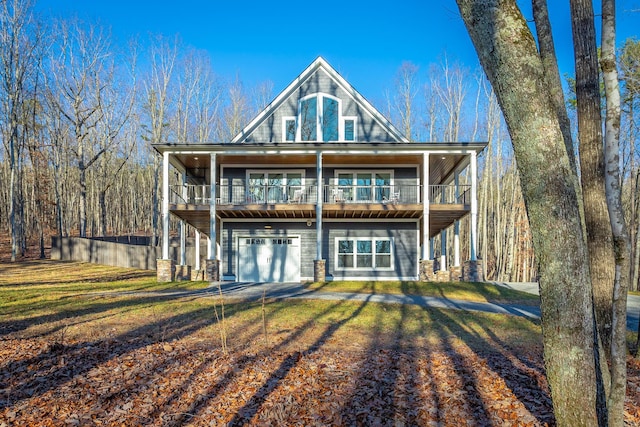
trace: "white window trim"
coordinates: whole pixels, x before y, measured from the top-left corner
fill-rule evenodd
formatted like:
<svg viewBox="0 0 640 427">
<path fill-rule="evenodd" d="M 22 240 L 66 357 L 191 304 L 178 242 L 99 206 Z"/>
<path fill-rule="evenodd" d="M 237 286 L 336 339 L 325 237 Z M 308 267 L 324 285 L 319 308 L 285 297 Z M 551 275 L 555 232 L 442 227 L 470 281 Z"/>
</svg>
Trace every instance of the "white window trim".
<svg viewBox="0 0 640 427">
<path fill-rule="evenodd" d="M 323 98 L 329 98 L 335 100 L 338 104 L 338 140 L 334 142 L 353 142 L 358 140 L 357 129 L 357 116 L 343 116 L 342 112 L 343 108 L 342 99 L 332 95 L 322 92 L 317 92 L 298 99 L 298 107 L 297 116 L 293 117 L 283 117 L 282 125 L 283 131 L 283 140 L 286 140 L 286 120 L 296 119 L 296 131 L 295 142 L 323 142 L 322 126 L 323 118 Z M 301 108 L 302 101 L 316 97 L 316 141 L 302 141 L 300 124 L 302 123 Z M 345 124 L 345 120 L 354 120 L 354 137 L 353 141 L 346 141 L 344 136 Z"/>
<path fill-rule="evenodd" d="M 334 265 L 336 271 L 394 271 L 394 257 L 395 249 L 394 238 L 380 238 L 376 237 L 372 238 L 362 237 L 335 237 L 334 242 Z M 339 241 L 346 241 L 354 241 L 354 264 L 357 264 L 357 241 L 370 241 L 372 245 L 372 252 L 371 254 L 373 267 L 339 267 Z M 390 267 L 375 267 L 376 255 L 375 248 L 378 241 L 390 241 Z"/>
<path fill-rule="evenodd" d="M 340 174 L 352 174 L 352 185 L 356 185 L 355 181 L 357 178 L 357 174 L 371 173 L 372 177 L 372 181 L 375 181 L 375 174 L 389 173 L 390 177 L 390 184 L 388 185 L 394 186 L 394 170 L 392 169 L 340 169 L 342 170 L 336 169 L 334 171 L 334 181 L 335 185 L 338 185 L 338 179 Z M 375 186 L 375 183 L 371 184 Z"/>
<path fill-rule="evenodd" d="M 295 142 L 297 138 L 297 133 L 298 124 L 297 117 L 295 116 L 285 116 L 283 117 L 282 118 L 282 130 L 281 128 L 282 136 L 282 141 L 285 142 Z M 287 133 L 287 129 L 286 122 L 290 120 L 293 120 L 295 123 L 295 130 L 294 141 L 290 141 L 286 139 Z"/>
<path fill-rule="evenodd" d="M 245 185 L 247 194 L 244 196 L 248 196 L 250 176 L 252 174 L 259 174 L 261 173 L 266 175 L 271 174 L 283 174 L 283 182 L 282 187 L 286 188 L 289 187 L 288 178 L 288 174 L 301 174 L 301 183 L 299 184 L 304 190 L 305 186 L 305 169 L 247 169 L 245 173 Z"/>
<path fill-rule="evenodd" d="M 357 127 L 357 117 L 355 116 L 342 116 L 342 120 L 340 120 L 340 129 L 339 131 L 342 138 L 345 142 L 354 142 L 358 140 Z M 345 135 L 345 126 L 346 128 L 345 122 L 348 120 L 353 120 L 354 124 L 354 128 L 353 132 L 354 136 L 353 140 L 346 140 Z"/>
</svg>

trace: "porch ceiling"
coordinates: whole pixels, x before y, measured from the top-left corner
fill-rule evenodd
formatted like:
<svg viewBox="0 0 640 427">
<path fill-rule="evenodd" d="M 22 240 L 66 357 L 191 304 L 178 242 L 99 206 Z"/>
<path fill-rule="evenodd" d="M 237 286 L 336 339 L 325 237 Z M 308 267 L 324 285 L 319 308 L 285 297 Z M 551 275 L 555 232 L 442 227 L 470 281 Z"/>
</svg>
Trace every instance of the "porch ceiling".
<svg viewBox="0 0 640 427">
<path fill-rule="evenodd" d="M 420 219 L 423 214 L 422 205 L 416 204 L 381 204 L 377 203 L 365 204 L 333 203 L 324 203 L 323 208 L 323 219 L 343 219 L 347 220 L 370 219 L 380 220 L 389 219 Z M 242 206 L 230 205 L 219 205 L 216 212 L 219 219 L 253 219 L 257 220 L 284 219 L 298 220 L 315 218 L 315 204 L 310 204 L 251 204 Z M 430 205 L 430 228 L 429 233 L 431 237 L 437 235 L 442 229 L 446 228 L 469 213 L 469 205 L 463 205 L 449 204 L 447 205 Z M 209 206 L 204 205 L 178 204 L 169 206 L 171 213 L 185 221 L 205 234 L 209 236 Z"/>
<path fill-rule="evenodd" d="M 400 153 L 396 154 L 356 153 L 324 153 L 322 162 L 327 165 L 342 165 L 346 166 L 359 165 L 396 165 L 421 167 L 423 162 L 422 154 L 414 154 Z M 218 165 L 250 165 L 255 166 L 272 165 L 316 165 L 316 154 L 304 154 L 282 153 L 280 154 L 248 154 L 244 155 L 236 154 L 231 155 L 218 153 L 217 160 Z M 432 153 L 429 158 L 429 179 L 431 185 L 447 184 L 452 180 L 454 171 L 463 169 L 468 163 L 468 155 L 453 153 Z M 173 155 L 175 161 L 185 169 L 190 177 L 209 180 L 210 159 L 209 155 L 204 153 L 179 153 Z"/>
</svg>

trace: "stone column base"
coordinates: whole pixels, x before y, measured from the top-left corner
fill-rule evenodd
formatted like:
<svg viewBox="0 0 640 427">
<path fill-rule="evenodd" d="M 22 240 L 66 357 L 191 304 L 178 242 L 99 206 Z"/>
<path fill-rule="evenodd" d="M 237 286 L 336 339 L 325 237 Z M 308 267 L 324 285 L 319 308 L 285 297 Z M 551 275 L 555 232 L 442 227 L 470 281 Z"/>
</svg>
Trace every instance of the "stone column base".
<svg viewBox="0 0 640 427">
<path fill-rule="evenodd" d="M 191 271 L 191 281 L 204 281 L 205 271 L 201 269 L 197 270 L 193 269 Z"/>
<path fill-rule="evenodd" d="M 462 266 L 453 266 L 451 267 L 450 268 L 451 276 L 451 280 L 454 281 L 462 281 L 463 279 L 463 274 L 462 270 L 463 270 Z"/>
<path fill-rule="evenodd" d="M 326 280 L 326 260 L 314 260 L 314 282 L 325 282 Z"/>
<path fill-rule="evenodd" d="M 174 281 L 175 277 L 175 262 L 171 259 L 157 259 L 156 262 L 157 278 L 157 282 L 161 282 L 161 283 Z"/>
<path fill-rule="evenodd" d="M 206 267 L 205 280 L 210 281 L 216 282 L 220 280 L 219 267 L 220 260 L 216 260 L 206 259 Z"/>
<path fill-rule="evenodd" d="M 438 270 L 436 273 L 435 277 L 435 281 L 438 282 L 447 282 L 451 281 L 451 275 L 450 271 L 446 270 Z"/>
<path fill-rule="evenodd" d="M 189 265 L 176 265 L 175 280 L 178 281 L 190 281 L 191 279 L 191 266 Z"/>
<path fill-rule="evenodd" d="M 463 280 L 471 282 L 479 282 L 484 281 L 482 266 L 480 259 L 475 261 L 465 261 L 463 267 Z"/>
<path fill-rule="evenodd" d="M 419 279 L 421 281 L 434 281 L 435 277 L 434 266 L 434 260 L 420 260 Z"/>
</svg>

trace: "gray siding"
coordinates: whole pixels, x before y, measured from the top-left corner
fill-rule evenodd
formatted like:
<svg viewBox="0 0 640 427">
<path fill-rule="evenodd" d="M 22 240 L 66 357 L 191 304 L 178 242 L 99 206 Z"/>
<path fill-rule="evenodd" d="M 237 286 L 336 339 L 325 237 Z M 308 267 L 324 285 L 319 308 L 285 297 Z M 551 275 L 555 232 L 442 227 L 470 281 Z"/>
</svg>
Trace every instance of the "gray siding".
<svg viewBox="0 0 640 427">
<path fill-rule="evenodd" d="M 418 232 L 416 223 L 400 222 L 324 222 L 323 227 L 323 257 L 326 261 L 327 276 L 337 280 L 347 278 L 364 279 L 381 279 L 416 278 L 419 249 L 417 243 Z M 316 257 L 316 227 L 314 222 L 311 226 L 306 226 L 306 221 L 300 222 L 258 222 L 254 223 L 225 221 L 221 239 L 222 273 L 225 278 L 238 278 L 237 261 L 238 237 L 243 236 L 270 237 L 301 236 L 301 257 L 300 274 L 302 279 L 311 279 L 313 275 L 313 262 Z M 388 237 L 393 239 L 393 270 L 372 272 L 362 271 L 336 271 L 335 264 L 335 238 L 346 237 Z M 269 225 L 272 229 L 264 229 Z"/>
<path fill-rule="evenodd" d="M 342 116 L 353 116 L 357 118 L 357 141 L 362 142 L 393 142 L 397 140 L 381 126 L 322 69 L 318 69 L 308 79 L 267 118 L 245 138 L 246 142 L 262 143 L 269 142 L 281 142 L 285 139 L 282 134 L 282 117 L 297 116 L 298 101 L 305 96 L 320 92 L 334 96 L 342 100 Z"/>
<path fill-rule="evenodd" d="M 418 232 L 416 223 L 402 222 L 344 222 L 338 223 L 330 222 L 324 224 L 323 248 L 327 266 L 327 274 L 332 276 L 336 280 L 347 278 L 379 279 L 416 278 L 418 267 Z M 343 271 L 336 270 L 335 259 L 335 240 L 342 237 L 393 238 L 393 270 L 372 272 L 347 270 Z"/>
<path fill-rule="evenodd" d="M 301 254 L 300 275 L 302 279 L 309 278 L 313 278 L 313 262 L 316 252 L 316 241 L 315 222 L 310 226 L 306 226 L 306 220 L 299 222 L 257 222 L 253 223 L 243 222 L 235 222 L 225 221 L 223 226 L 221 250 L 222 262 L 222 273 L 225 277 L 234 276 L 237 281 L 238 277 L 237 261 L 238 247 L 238 237 L 243 236 L 270 237 L 301 236 L 301 246 L 300 250 Z M 265 226 L 271 226 L 271 229 L 266 229 Z"/>
</svg>

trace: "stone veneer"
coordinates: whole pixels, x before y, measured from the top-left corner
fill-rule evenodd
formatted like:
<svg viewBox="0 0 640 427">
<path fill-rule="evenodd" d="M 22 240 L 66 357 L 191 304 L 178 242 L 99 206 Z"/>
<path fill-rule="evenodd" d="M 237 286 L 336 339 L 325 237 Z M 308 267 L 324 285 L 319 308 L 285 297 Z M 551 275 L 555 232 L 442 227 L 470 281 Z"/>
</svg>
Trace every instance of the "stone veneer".
<svg viewBox="0 0 640 427">
<path fill-rule="evenodd" d="M 178 281 L 190 281 L 191 279 L 191 266 L 189 265 L 176 265 L 175 268 L 175 280 Z"/>
<path fill-rule="evenodd" d="M 322 282 L 326 281 L 326 260 L 314 260 L 314 282 Z"/>
<path fill-rule="evenodd" d="M 462 281 L 463 279 L 463 270 L 462 266 L 452 266 L 450 267 L 451 277 L 451 281 Z"/>
<path fill-rule="evenodd" d="M 434 266 L 434 260 L 420 260 L 420 264 L 419 279 L 421 281 L 434 281 L 435 277 Z"/>
<path fill-rule="evenodd" d="M 451 275 L 450 271 L 446 270 L 438 270 L 435 275 L 435 282 L 447 282 L 451 281 Z"/>
<path fill-rule="evenodd" d="M 173 259 L 157 259 L 156 262 L 157 278 L 157 282 L 170 282 L 174 281 L 175 275 L 175 265 Z"/>
<path fill-rule="evenodd" d="M 205 274 L 205 270 L 199 269 L 200 270 L 192 269 L 191 272 L 191 280 L 194 281 L 203 281 L 204 279 Z"/>
<path fill-rule="evenodd" d="M 207 259 L 205 263 L 206 263 L 206 267 L 205 280 L 209 281 L 213 281 L 215 282 L 220 280 L 219 268 L 220 260 L 215 260 Z"/>
<path fill-rule="evenodd" d="M 484 280 L 482 267 L 481 260 L 475 261 L 465 261 L 463 267 L 463 280 L 473 282 L 480 282 Z"/>
</svg>

